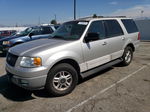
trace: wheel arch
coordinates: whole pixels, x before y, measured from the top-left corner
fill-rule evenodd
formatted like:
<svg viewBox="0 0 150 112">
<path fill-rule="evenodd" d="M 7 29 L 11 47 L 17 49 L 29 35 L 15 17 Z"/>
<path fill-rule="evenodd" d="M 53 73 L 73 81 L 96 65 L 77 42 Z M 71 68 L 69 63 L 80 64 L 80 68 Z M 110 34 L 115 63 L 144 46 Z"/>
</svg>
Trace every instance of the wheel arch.
<svg viewBox="0 0 150 112">
<path fill-rule="evenodd" d="M 128 46 L 132 48 L 133 52 L 135 51 L 135 48 L 133 43 L 128 43 L 130 44 L 127 44 L 125 48 L 128 47 Z"/>
<path fill-rule="evenodd" d="M 65 59 L 60 60 L 52 65 L 52 66 L 49 71 L 55 66 L 61 63 L 65 63 L 69 64 L 74 67 L 78 74 L 79 78 L 81 78 L 80 71 L 80 67 L 77 61 L 73 59 L 69 58 Z"/>
</svg>

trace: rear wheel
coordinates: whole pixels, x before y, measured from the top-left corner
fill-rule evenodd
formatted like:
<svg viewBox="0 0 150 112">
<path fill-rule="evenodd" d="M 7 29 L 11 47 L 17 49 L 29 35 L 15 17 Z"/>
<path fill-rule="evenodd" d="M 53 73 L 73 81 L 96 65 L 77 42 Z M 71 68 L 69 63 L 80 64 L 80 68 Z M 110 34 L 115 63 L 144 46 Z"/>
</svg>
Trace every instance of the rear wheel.
<svg viewBox="0 0 150 112">
<path fill-rule="evenodd" d="M 132 60 L 133 56 L 133 51 L 131 47 L 129 46 L 128 45 L 125 49 L 124 53 L 122 57 L 123 60 L 121 64 L 124 66 L 126 66 L 130 64 Z"/>
<path fill-rule="evenodd" d="M 62 96 L 68 94 L 73 91 L 73 90 L 76 86 L 78 81 L 78 75 L 76 70 L 71 65 L 66 63 L 61 63 L 63 64 L 59 64 L 53 67 L 50 71 L 47 78 L 46 84 L 46 88 L 49 93 L 50 94 L 54 96 Z"/>
</svg>

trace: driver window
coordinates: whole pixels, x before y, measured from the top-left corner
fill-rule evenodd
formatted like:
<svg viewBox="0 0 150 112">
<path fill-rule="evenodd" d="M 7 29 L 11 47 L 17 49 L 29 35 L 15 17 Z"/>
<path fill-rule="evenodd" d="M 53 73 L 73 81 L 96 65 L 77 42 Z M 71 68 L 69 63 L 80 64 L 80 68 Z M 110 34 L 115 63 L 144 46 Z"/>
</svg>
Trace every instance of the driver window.
<svg viewBox="0 0 150 112">
<path fill-rule="evenodd" d="M 35 35 L 40 35 L 41 33 L 41 29 L 40 28 L 36 28 L 31 32 Z"/>
<path fill-rule="evenodd" d="M 96 21 L 92 22 L 88 31 L 88 33 L 98 33 L 99 35 L 99 39 L 104 39 L 105 37 L 105 29 L 103 23 L 103 21 Z"/>
</svg>

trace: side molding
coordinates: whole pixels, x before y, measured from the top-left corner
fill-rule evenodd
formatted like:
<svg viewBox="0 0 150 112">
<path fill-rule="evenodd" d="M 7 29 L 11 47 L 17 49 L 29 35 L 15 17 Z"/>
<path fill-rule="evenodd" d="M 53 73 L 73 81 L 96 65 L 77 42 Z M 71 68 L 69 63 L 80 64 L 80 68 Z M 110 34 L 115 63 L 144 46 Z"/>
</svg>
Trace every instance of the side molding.
<svg viewBox="0 0 150 112">
<path fill-rule="evenodd" d="M 93 69 L 89 70 L 85 72 L 81 73 L 82 78 L 88 77 L 89 76 L 93 74 L 103 70 L 114 65 L 119 63 L 122 62 L 122 59 L 117 59 L 115 60 L 110 62 L 102 65 Z"/>
</svg>

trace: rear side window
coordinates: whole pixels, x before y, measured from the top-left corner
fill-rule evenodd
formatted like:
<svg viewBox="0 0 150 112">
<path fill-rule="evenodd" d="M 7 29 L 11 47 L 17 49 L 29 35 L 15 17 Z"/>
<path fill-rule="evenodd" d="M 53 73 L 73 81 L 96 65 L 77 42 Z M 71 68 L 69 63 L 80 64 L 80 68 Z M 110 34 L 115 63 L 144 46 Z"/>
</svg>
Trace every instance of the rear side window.
<svg viewBox="0 0 150 112">
<path fill-rule="evenodd" d="M 119 23 L 117 22 L 119 21 L 113 20 L 106 20 L 104 21 L 106 30 L 106 35 L 108 38 L 111 37 L 119 36 L 123 35 L 123 32 L 121 27 Z"/>
<path fill-rule="evenodd" d="M 132 19 L 123 19 L 121 20 L 125 27 L 128 33 L 133 33 L 138 32 L 138 29 L 135 23 Z"/>
<path fill-rule="evenodd" d="M 99 34 L 99 38 L 102 39 L 106 38 L 105 37 L 105 29 L 103 23 L 103 21 L 95 21 L 93 22 L 92 22 L 88 31 L 88 33 L 98 33 Z"/>
<path fill-rule="evenodd" d="M 42 27 L 42 34 L 49 34 L 53 33 L 53 30 L 49 27 Z"/>
</svg>

